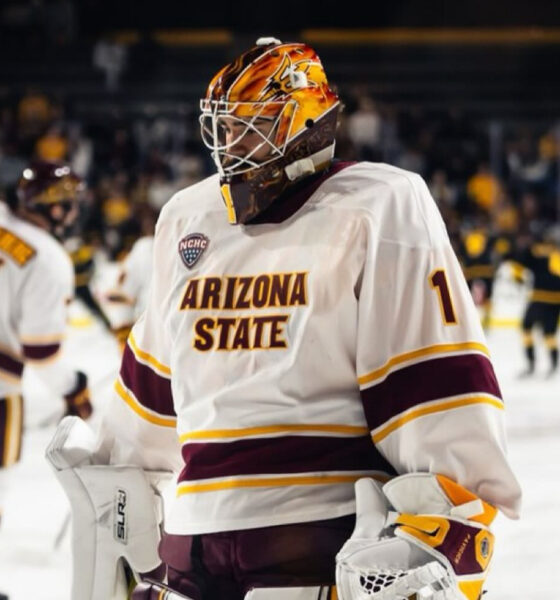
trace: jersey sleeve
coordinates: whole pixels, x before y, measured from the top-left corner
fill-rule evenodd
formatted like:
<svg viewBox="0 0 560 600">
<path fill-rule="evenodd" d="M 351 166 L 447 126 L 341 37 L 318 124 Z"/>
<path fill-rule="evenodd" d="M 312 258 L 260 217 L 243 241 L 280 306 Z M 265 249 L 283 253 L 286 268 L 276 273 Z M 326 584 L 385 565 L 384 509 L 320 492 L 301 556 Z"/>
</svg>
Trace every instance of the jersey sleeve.
<svg viewBox="0 0 560 600">
<path fill-rule="evenodd" d="M 364 410 L 374 444 L 400 474 L 421 471 L 446 475 L 511 515 L 516 517 L 521 491 L 507 461 L 504 425 L 504 404 L 476 309 L 438 211 L 422 179 L 411 174 L 397 185 L 392 209 L 369 220 L 369 241 L 359 294 L 359 315 L 357 349 L 357 369 Z"/>
<path fill-rule="evenodd" d="M 18 333 L 24 356 L 29 361 L 41 361 L 53 357 L 60 349 L 67 325 L 67 307 L 73 295 L 74 277 L 70 260 L 61 248 L 59 252 L 47 246 L 44 251 L 39 250 L 33 265 L 23 283 L 20 296 L 21 300 Z"/>
<path fill-rule="evenodd" d="M 38 377 L 51 392 L 58 396 L 62 396 L 70 392 L 76 385 L 77 372 L 71 361 L 61 356 L 62 345 L 67 326 L 67 309 L 74 292 L 74 275 L 71 262 L 64 250 L 49 243 L 43 248 L 39 247 L 35 261 L 25 279 L 22 286 L 20 315 L 18 333 L 26 364 L 31 365 Z"/>
<path fill-rule="evenodd" d="M 180 445 L 176 431 L 176 419 L 171 386 L 170 351 L 170 340 L 164 324 L 165 316 L 161 314 L 162 299 L 167 291 L 166 284 L 167 278 L 166 261 L 162 261 L 162 267 L 154 273 L 146 310 L 135 323 L 128 338 L 123 355 L 119 375 L 115 383 L 113 395 L 104 416 L 104 425 L 101 429 L 100 452 L 113 464 L 134 464 L 146 469 L 176 471 L 181 465 Z M 154 256 L 165 254 L 165 227 L 160 238 L 156 238 Z"/>
</svg>

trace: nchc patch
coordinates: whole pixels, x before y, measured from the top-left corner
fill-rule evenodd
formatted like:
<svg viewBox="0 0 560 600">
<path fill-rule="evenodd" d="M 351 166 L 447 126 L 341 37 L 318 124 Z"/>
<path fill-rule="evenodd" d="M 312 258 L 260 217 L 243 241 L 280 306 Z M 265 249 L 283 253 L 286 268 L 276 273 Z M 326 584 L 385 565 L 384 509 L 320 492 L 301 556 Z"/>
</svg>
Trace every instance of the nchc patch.
<svg viewBox="0 0 560 600">
<path fill-rule="evenodd" d="M 178 246 L 179 253 L 186 267 L 190 269 L 196 264 L 209 244 L 209 239 L 204 235 L 200 233 L 192 233 L 181 239 Z"/>
</svg>

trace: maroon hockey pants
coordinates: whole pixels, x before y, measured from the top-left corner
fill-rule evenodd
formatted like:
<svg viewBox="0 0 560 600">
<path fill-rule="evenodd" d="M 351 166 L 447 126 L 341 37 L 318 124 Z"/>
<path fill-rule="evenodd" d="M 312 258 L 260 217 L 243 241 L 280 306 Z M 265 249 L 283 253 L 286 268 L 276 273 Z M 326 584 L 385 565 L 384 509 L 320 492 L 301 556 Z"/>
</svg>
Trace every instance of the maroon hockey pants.
<svg viewBox="0 0 560 600">
<path fill-rule="evenodd" d="M 246 592 L 255 587 L 277 587 L 335 585 L 335 555 L 352 533 L 355 522 L 355 514 L 335 519 L 314 522 L 191 536 L 165 534 L 160 544 L 160 557 L 167 564 L 169 587 L 197 600 L 242 600 Z"/>
</svg>

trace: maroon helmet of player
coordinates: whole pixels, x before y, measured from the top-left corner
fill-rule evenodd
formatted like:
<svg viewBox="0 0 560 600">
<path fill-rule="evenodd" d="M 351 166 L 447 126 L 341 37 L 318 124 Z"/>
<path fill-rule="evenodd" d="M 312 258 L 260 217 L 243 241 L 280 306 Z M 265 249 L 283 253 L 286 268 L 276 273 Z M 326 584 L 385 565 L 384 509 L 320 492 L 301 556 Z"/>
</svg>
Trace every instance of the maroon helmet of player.
<svg viewBox="0 0 560 600">
<path fill-rule="evenodd" d="M 48 161 L 34 161 L 24 170 L 17 189 L 19 211 L 21 215 L 51 233 L 58 239 L 62 239 L 68 235 L 78 216 L 78 202 L 84 186 L 81 178 L 77 176 L 67 164 Z"/>
</svg>

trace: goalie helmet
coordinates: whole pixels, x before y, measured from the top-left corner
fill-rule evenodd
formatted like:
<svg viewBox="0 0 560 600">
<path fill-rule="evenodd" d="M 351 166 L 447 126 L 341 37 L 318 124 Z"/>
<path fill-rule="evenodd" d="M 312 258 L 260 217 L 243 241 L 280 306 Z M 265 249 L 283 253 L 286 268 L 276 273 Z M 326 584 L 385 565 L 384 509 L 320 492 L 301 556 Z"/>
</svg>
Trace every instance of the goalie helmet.
<svg viewBox="0 0 560 600">
<path fill-rule="evenodd" d="M 220 176 L 221 191 L 231 223 L 246 223 L 270 205 L 289 185 L 303 177 L 321 170 L 329 165 L 334 155 L 335 133 L 340 100 L 329 86 L 319 58 L 314 50 L 302 43 L 284 43 L 272 38 L 261 38 L 256 45 L 217 73 L 210 83 L 206 96 L 201 102 L 201 130 L 203 142 L 210 150 Z"/>
<path fill-rule="evenodd" d="M 24 170 L 17 187 L 18 207 L 20 214 L 49 232 L 60 240 L 65 238 L 70 232 L 78 216 L 78 203 L 83 186 L 82 180 L 73 172 L 69 166 L 63 163 L 47 161 L 35 161 Z"/>
</svg>

